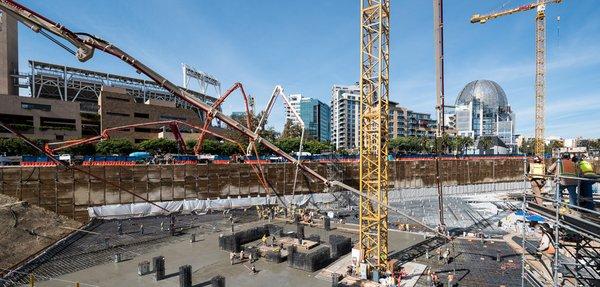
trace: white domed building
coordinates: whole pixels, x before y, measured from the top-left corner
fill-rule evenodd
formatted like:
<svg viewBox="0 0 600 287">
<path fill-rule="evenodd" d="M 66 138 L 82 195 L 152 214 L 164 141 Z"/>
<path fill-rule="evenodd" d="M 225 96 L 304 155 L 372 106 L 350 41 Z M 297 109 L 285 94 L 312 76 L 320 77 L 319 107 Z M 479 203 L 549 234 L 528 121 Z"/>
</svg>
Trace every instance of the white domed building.
<svg viewBox="0 0 600 287">
<path fill-rule="evenodd" d="M 496 82 L 488 80 L 477 80 L 469 83 L 462 89 L 457 98 L 455 104 L 455 127 L 458 135 L 471 137 L 476 140 L 482 137 L 490 136 L 499 138 L 509 149 L 514 150 L 515 144 L 515 118 L 507 99 L 505 92 Z"/>
</svg>

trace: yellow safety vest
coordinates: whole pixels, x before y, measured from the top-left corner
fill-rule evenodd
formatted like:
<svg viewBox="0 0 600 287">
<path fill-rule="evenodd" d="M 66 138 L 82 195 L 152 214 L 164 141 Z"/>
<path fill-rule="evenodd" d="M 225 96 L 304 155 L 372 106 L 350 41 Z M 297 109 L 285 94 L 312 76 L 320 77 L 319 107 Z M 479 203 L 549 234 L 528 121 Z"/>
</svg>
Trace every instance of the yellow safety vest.
<svg viewBox="0 0 600 287">
<path fill-rule="evenodd" d="M 530 174 L 531 178 L 544 178 L 543 175 L 545 175 L 545 165 L 542 163 L 531 163 L 530 166 Z"/>
<path fill-rule="evenodd" d="M 579 167 L 582 173 L 585 175 L 585 174 L 594 173 L 594 169 L 592 164 L 589 162 L 585 160 L 581 160 L 579 164 Z"/>
</svg>

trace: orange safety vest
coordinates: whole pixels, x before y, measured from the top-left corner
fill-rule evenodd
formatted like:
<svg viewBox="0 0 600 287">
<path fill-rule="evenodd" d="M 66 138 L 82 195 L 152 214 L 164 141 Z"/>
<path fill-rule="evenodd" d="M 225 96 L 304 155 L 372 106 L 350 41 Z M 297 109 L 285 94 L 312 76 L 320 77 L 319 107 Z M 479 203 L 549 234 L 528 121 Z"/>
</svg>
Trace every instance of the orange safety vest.
<svg viewBox="0 0 600 287">
<path fill-rule="evenodd" d="M 545 172 L 545 165 L 542 163 L 531 163 L 530 165 L 530 169 L 529 171 L 530 177 L 535 179 L 544 178 Z"/>
<path fill-rule="evenodd" d="M 577 176 L 576 166 L 575 165 L 571 160 L 565 159 L 561 159 L 561 166 L 560 175 L 567 176 Z"/>
</svg>

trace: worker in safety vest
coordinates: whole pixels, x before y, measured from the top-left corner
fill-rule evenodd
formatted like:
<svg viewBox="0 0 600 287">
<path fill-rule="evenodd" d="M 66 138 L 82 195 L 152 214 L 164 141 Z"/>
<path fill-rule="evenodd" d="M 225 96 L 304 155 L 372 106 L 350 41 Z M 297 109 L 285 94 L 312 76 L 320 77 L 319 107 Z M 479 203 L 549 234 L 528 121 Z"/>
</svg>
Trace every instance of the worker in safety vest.
<svg viewBox="0 0 600 287">
<path fill-rule="evenodd" d="M 542 202 L 541 193 L 542 189 L 546 182 L 545 175 L 546 173 L 545 166 L 542 160 L 538 155 L 533 158 L 533 162 L 528 163 L 527 168 L 528 179 L 530 180 L 531 184 L 532 191 L 535 197 L 534 200 L 536 204 L 541 205 L 543 201 Z"/>
<path fill-rule="evenodd" d="M 577 167 L 575 163 L 570 159 L 570 153 L 562 153 L 561 159 L 557 160 L 549 167 L 548 171 L 550 174 L 554 174 L 559 177 L 559 191 L 561 196 L 565 189 L 568 191 L 569 197 L 569 201 L 570 205 L 574 206 L 578 206 L 577 186 L 579 185 L 579 180 L 572 178 L 565 178 L 568 177 L 578 177 Z"/>
<path fill-rule="evenodd" d="M 580 200 L 579 205 L 584 208 L 594 210 L 593 193 L 593 186 L 600 178 L 600 176 L 594 172 L 593 164 L 582 156 L 583 157 L 580 159 L 574 156 L 573 161 L 577 163 L 577 166 L 579 170 L 579 176 L 588 180 L 580 180 L 579 191 L 580 196 Z"/>
</svg>

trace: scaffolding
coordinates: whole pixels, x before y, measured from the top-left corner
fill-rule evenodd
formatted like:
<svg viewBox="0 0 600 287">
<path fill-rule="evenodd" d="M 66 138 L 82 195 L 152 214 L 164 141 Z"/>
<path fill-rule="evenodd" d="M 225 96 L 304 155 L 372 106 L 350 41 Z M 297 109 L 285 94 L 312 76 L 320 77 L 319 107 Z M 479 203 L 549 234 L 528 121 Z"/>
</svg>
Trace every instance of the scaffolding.
<svg viewBox="0 0 600 287">
<path fill-rule="evenodd" d="M 581 183 L 578 187 L 578 193 L 579 205 L 586 202 L 593 208 L 586 208 L 572 204 L 564 200 L 561 189 L 560 180 L 565 179 L 577 180 L 584 184 L 592 185 L 599 182 L 599 178 L 579 177 L 556 175 L 537 175 L 546 179 L 548 188 L 541 196 L 529 194 L 528 189 L 524 189 L 522 207 L 523 211 L 522 238 L 522 286 L 598 286 L 600 282 L 600 213 L 592 207 L 599 201 L 593 197 L 582 197 L 580 191 Z M 534 233 L 535 229 L 526 218 L 533 215 L 539 215 L 544 222 L 537 231 L 542 231 L 541 238 Z M 539 242 L 545 235 L 549 241 L 549 248 L 555 252 L 540 251 Z M 531 176 L 526 171 L 525 176 Z M 541 200 L 537 204 L 535 199 Z"/>
</svg>

